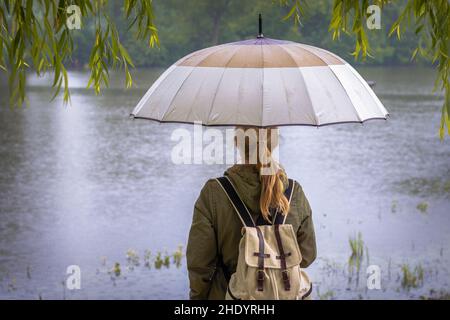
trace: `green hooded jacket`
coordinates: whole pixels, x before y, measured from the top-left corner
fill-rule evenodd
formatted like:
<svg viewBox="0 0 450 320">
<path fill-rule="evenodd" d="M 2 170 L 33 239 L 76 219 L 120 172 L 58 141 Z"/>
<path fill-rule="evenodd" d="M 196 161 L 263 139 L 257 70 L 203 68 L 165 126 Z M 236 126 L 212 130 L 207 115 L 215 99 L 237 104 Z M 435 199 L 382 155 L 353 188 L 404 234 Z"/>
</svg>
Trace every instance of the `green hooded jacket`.
<svg viewBox="0 0 450 320">
<path fill-rule="evenodd" d="M 187 266 L 189 275 L 191 299 L 224 299 L 227 287 L 227 281 L 225 277 L 222 265 L 226 267 L 228 274 L 235 273 L 238 257 L 238 249 L 241 236 L 242 223 L 223 190 L 215 179 L 210 179 L 205 184 L 195 204 L 194 213 L 187 246 Z M 304 268 L 308 267 L 316 258 L 316 242 L 310 206 L 300 185 L 295 181 L 293 194 L 288 215 L 285 223 L 291 224 L 297 232 L 297 237 L 303 260 L 300 266 Z M 236 188 L 238 193 L 256 221 L 260 211 L 259 206 L 261 187 L 258 169 L 253 165 L 235 165 L 224 172 Z"/>
</svg>

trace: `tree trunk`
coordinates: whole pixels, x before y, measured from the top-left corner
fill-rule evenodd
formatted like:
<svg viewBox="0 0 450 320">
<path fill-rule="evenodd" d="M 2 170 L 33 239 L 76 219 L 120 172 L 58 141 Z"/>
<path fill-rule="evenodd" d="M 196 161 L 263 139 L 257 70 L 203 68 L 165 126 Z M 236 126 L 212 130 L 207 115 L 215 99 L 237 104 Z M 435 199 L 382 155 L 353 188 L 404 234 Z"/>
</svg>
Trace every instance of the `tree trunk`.
<svg viewBox="0 0 450 320">
<path fill-rule="evenodd" d="M 220 27 L 220 22 L 222 15 L 223 14 L 218 14 L 213 17 L 213 21 L 212 38 L 212 45 L 216 45 L 219 43 Z"/>
<path fill-rule="evenodd" d="M 212 36 L 211 41 L 213 46 L 219 44 L 220 32 L 220 27 L 222 18 L 226 12 L 228 6 L 230 2 L 230 0 L 223 0 L 215 9 L 213 15 Z"/>
</svg>

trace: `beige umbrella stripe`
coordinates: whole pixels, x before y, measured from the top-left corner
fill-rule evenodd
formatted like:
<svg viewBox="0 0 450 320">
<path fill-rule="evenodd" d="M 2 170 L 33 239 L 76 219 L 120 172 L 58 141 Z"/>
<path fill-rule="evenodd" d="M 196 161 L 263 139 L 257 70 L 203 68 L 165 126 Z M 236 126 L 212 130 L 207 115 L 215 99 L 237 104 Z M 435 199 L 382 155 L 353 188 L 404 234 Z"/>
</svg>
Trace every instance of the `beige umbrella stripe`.
<svg viewBox="0 0 450 320">
<path fill-rule="evenodd" d="M 309 47 L 296 44 L 290 44 L 288 45 L 230 45 L 218 49 L 215 47 L 200 51 L 177 62 L 176 65 L 181 66 L 212 67 L 243 68 L 272 68 L 295 67 L 305 67 L 322 66 L 336 64 L 344 64 L 345 62 L 328 53 L 325 53 L 317 50 L 313 50 Z"/>
</svg>

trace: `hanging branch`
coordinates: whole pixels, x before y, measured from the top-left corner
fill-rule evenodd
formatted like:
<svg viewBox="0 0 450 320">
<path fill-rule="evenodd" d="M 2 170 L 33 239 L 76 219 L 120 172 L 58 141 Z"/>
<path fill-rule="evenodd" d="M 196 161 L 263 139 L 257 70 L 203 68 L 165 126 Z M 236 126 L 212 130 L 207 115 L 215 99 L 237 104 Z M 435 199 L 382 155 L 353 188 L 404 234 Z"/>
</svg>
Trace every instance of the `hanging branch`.
<svg viewBox="0 0 450 320">
<path fill-rule="evenodd" d="M 407 27 L 415 28 L 415 33 L 419 38 L 419 45 L 412 53 L 412 60 L 419 54 L 428 60 L 437 67 L 438 74 L 436 78 L 434 90 L 440 89 L 444 91 L 444 102 L 442 108 L 439 135 L 440 139 L 444 139 L 446 126 L 448 135 L 450 135 L 450 93 L 449 74 L 450 70 L 449 51 L 450 22 L 448 18 L 450 14 L 450 2 L 446 0 L 408 0 L 402 12 L 390 29 L 389 36 L 395 33 L 400 41 L 402 32 Z M 356 59 L 370 57 L 370 45 L 364 25 L 368 16 L 367 9 L 369 5 L 374 4 L 382 8 L 393 2 L 388 0 L 377 0 L 373 1 L 363 0 L 334 0 L 331 20 L 329 26 L 329 30 L 332 34 L 334 39 L 338 39 L 342 32 L 355 37 L 355 48 L 352 54 Z M 301 8 L 304 4 L 300 4 L 300 1 L 280 0 L 281 5 L 292 6 L 286 18 L 293 17 L 295 22 L 299 21 L 303 12 Z"/>
<path fill-rule="evenodd" d="M 49 0 L 5 0 L 0 5 L 0 69 L 8 74 L 8 82 L 10 93 L 10 106 L 21 106 L 26 100 L 25 89 L 26 75 L 27 71 L 32 70 L 39 76 L 49 71 L 53 71 L 53 80 L 52 87 L 54 91 L 53 100 L 63 87 L 63 100 L 66 104 L 70 100 L 69 83 L 66 65 L 70 60 L 74 48 L 72 35 L 74 31 L 70 29 L 67 23 L 68 15 L 67 8 L 73 4 L 79 8 L 81 23 L 85 19 L 91 18 L 95 19 L 95 39 L 91 49 L 89 64 L 91 72 L 87 88 L 93 88 L 96 94 L 100 93 L 102 87 L 109 85 L 109 67 L 123 69 L 126 76 L 126 87 L 131 87 L 132 79 L 129 68 L 134 66 L 131 58 L 122 44 L 115 24 L 108 14 L 108 0 L 61 0 L 57 1 Z M 152 0 L 125 0 L 123 5 L 125 19 L 132 22 L 128 25 L 130 30 L 136 29 L 135 38 L 147 41 L 150 48 L 159 44 L 158 34 L 154 22 Z"/>
</svg>

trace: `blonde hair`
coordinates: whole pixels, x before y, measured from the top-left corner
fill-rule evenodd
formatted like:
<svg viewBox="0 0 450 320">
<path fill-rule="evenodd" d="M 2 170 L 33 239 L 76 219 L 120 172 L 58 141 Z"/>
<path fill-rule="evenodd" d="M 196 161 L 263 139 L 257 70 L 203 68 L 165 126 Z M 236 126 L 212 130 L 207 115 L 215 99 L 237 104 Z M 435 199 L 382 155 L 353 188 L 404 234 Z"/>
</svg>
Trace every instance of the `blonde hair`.
<svg viewBox="0 0 450 320">
<path fill-rule="evenodd" d="M 242 127 L 236 127 L 235 142 L 240 152 L 245 164 L 255 165 L 259 172 L 261 184 L 260 209 L 262 216 L 266 221 L 271 222 L 269 218 L 270 208 L 275 209 L 284 214 L 289 213 L 289 202 L 284 193 L 284 185 L 288 180 L 285 172 L 281 166 L 272 158 L 272 151 L 278 146 L 278 128 L 273 128 L 261 129 L 260 128 Z"/>
</svg>

